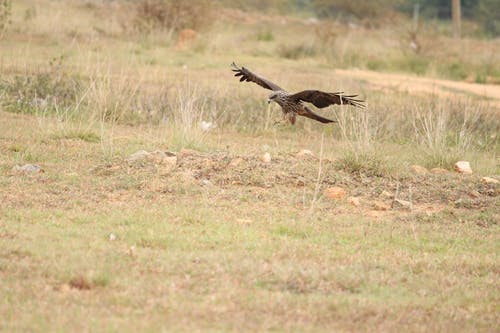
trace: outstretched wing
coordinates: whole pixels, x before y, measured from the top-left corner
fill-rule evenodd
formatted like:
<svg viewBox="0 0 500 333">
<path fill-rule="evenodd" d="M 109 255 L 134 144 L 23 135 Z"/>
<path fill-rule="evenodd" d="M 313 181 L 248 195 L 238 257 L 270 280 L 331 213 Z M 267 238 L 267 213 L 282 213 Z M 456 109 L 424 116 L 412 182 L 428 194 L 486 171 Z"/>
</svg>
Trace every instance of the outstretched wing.
<svg viewBox="0 0 500 333">
<path fill-rule="evenodd" d="M 253 73 L 244 67 L 240 68 L 233 62 L 231 66 L 233 67 L 232 71 L 236 73 L 235 76 L 237 77 L 241 76 L 240 81 L 240 82 L 244 81 L 257 83 L 259 85 L 265 88 L 270 90 L 277 91 L 283 90 L 283 89 L 274 83 L 268 80 Z"/>
<path fill-rule="evenodd" d="M 344 95 L 343 92 L 329 93 L 316 90 L 306 90 L 289 96 L 289 98 L 297 102 L 302 101 L 311 103 L 319 108 L 323 108 L 333 104 L 337 104 L 352 105 L 356 107 L 365 107 L 364 100 L 356 99 L 357 95 Z"/>
<path fill-rule="evenodd" d="M 329 123 L 336 122 L 338 121 L 328 119 L 320 116 L 315 113 L 307 107 L 305 105 L 303 109 L 304 110 L 301 110 L 298 114 L 305 117 L 318 121 L 322 123 Z"/>
</svg>

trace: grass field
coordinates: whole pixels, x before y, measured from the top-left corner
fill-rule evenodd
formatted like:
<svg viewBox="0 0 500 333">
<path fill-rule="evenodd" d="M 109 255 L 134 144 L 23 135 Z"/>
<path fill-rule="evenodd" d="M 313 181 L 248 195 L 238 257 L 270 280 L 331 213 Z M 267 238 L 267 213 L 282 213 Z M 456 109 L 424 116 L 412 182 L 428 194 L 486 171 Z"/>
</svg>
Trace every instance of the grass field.
<svg viewBox="0 0 500 333">
<path fill-rule="evenodd" d="M 450 82 L 442 71 L 447 55 L 427 54 L 428 67 L 418 77 L 410 70 L 377 67 L 364 58 L 350 65 L 353 55 L 377 54 L 391 64 L 385 51 L 410 63 L 405 54 L 381 47 L 368 51 L 379 39 L 390 44 L 390 29 L 356 30 L 336 37 L 335 45 L 344 45 L 344 60 L 335 63 L 328 52 L 314 45 L 314 52 L 285 47 L 291 43 L 307 43 L 307 34 L 315 31 L 305 19 L 251 15 L 242 21 L 242 12 L 228 10 L 216 23 L 183 47 L 176 46 L 176 34 L 157 30 L 145 35 L 125 31 L 120 21 L 127 12 L 118 3 L 33 1 L 23 0 L 13 5 L 13 23 L 0 40 L 0 331 L 353 331 L 432 331 L 496 332 L 499 325 L 499 227 L 500 185 L 483 182 L 483 176 L 499 179 L 500 90 L 492 70 L 479 81 L 474 74 L 498 60 L 498 40 L 451 40 L 441 34 L 428 43 L 450 43 L 439 52 L 456 52 L 457 62 L 470 73 Z M 296 126 L 274 126 L 281 112 L 266 102 L 268 92 L 255 85 L 234 80 L 228 66 L 233 60 L 293 90 L 311 88 L 358 93 L 367 101 L 367 109 L 338 108 L 321 112 L 340 123 L 326 126 L 300 118 Z M 474 174 L 464 175 L 452 171 L 457 160 L 470 160 Z M 324 192 L 329 187 L 342 187 L 348 194 L 341 200 L 330 199 Z M 39 164 L 44 172 L 28 173 L 16 171 L 15 165 Z M 417 174 L 410 167 L 416 164 L 446 172 Z M 203 131 L 199 125 L 202 120 L 217 124 L 212 131 Z M 141 149 L 152 153 L 134 161 L 130 156 Z M 478 57 L 459 51 L 467 46 L 479 49 Z M 270 163 L 261 159 L 265 152 L 271 155 Z M 296 154 L 305 149 L 313 154 Z"/>
</svg>

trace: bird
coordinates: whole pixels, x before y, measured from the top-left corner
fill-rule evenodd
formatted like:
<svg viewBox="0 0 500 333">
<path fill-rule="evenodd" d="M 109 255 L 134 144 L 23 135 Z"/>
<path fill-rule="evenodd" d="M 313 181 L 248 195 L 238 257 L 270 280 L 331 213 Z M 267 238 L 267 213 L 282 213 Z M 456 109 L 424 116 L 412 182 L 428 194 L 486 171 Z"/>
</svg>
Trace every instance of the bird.
<svg viewBox="0 0 500 333">
<path fill-rule="evenodd" d="M 333 123 L 338 121 L 325 118 L 313 112 L 304 102 L 310 103 L 319 108 L 324 108 L 328 106 L 336 104 L 343 105 L 350 105 L 361 108 L 365 107 L 363 100 L 357 99 L 358 95 L 346 95 L 342 92 L 337 92 L 333 93 L 316 90 L 306 90 L 291 94 L 276 84 L 267 79 L 252 72 L 248 69 L 244 67 L 238 67 L 234 61 L 231 65 L 235 77 L 239 77 L 240 82 L 253 82 L 273 92 L 268 98 L 268 103 L 275 102 L 282 107 L 284 121 L 289 121 L 293 126 L 295 124 L 297 115 L 305 117 L 324 123 Z"/>
</svg>

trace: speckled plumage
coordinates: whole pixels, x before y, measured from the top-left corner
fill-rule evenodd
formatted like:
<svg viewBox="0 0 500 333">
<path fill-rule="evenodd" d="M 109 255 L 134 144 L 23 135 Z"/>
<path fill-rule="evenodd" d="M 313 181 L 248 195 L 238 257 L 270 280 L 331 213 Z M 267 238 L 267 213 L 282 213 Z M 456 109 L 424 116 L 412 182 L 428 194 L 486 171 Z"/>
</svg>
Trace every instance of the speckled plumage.
<svg viewBox="0 0 500 333">
<path fill-rule="evenodd" d="M 236 77 L 240 77 L 240 82 L 244 81 L 256 83 L 264 88 L 274 91 L 269 97 L 268 102 L 274 101 L 281 106 L 284 118 L 292 124 L 295 123 L 297 114 L 324 123 L 336 122 L 330 119 L 325 118 L 316 114 L 307 106 L 302 102 L 307 102 L 311 103 L 317 107 L 323 108 L 333 104 L 348 105 L 359 107 L 364 107 L 363 101 L 355 98 L 358 95 L 345 95 L 341 92 L 331 93 L 314 90 L 306 90 L 292 95 L 274 83 L 253 73 L 244 67 L 240 68 L 233 62 L 232 67 Z"/>
</svg>

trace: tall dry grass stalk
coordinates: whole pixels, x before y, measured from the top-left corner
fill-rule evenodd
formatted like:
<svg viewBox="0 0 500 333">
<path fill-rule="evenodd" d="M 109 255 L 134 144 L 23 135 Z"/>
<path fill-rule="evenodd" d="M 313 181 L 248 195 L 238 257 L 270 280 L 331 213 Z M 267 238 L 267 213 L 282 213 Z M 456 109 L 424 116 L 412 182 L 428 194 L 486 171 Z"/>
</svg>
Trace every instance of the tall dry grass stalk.
<svg viewBox="0 0 500 333">
<path fill-rule="evenodd" d="M 470 102 L 462 104 L 458 104 L 447 100 L 442 101 L 438 101 L 437 104 L 425 106 L 419 105 L 414 105 L 411 115 L 411 122 L 413 127 L 416 142 L 424 148 L 427 166 L 436 167 L 436 166 L 450 168 L 455 161 L 463 157 L 472 146 L 474 139 L 473 129 L 480 115 L 480 108 L 471 107 L 475 104 Z"/>
</svg>

